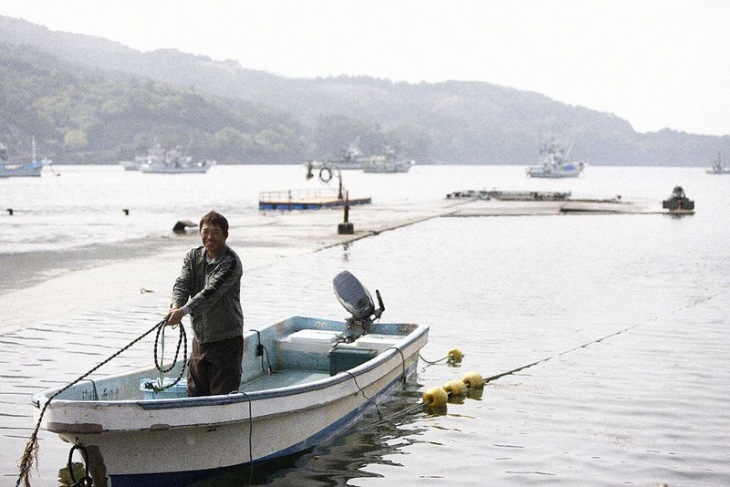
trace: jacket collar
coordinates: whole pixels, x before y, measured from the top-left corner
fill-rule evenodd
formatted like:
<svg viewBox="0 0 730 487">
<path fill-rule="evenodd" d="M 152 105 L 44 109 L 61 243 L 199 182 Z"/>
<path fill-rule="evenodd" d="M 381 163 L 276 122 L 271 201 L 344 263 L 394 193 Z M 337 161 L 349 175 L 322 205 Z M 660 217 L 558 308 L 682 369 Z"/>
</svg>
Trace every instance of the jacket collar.
<svg viewBox="0 0 730 487">
<path fill-rule="evenodd" d="M 217 263 L 227 255 L 229 248 L 227 244 L 224 244 L 218 254 L 216 259 L 210 261 L 211 264 Z M 200 256 L 199 258 L 202 263 L 206 263 L 207 259 L 207 252 L 204 246 L 199 247 L 200 252 Z"/>
</svg>

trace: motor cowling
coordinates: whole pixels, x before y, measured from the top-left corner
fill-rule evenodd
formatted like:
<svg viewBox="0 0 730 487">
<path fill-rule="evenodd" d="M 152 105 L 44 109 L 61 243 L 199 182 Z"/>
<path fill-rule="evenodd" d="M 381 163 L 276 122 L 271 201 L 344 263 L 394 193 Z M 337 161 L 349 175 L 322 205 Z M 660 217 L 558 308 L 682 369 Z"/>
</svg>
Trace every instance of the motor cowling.
<svg viewBox="0 0 730 487">
<path fill-rule="evenodd" d="M 379 304 L 379 309 L 375 309 L 375 304 L 370 293 L 354 275 L 347 271 L 341 271 L 333 280 L 333 285 L 335 293 L 339 301 L 342 305 L 352 316 L 347 319 L 348 329 L 348 334 L 353 338 L 367 332 L 369 326 L 374 319 L 378 319 L 382 314 L 384 307 L 379 293 L 376 289 L 376 293 Z"/>
</svg>

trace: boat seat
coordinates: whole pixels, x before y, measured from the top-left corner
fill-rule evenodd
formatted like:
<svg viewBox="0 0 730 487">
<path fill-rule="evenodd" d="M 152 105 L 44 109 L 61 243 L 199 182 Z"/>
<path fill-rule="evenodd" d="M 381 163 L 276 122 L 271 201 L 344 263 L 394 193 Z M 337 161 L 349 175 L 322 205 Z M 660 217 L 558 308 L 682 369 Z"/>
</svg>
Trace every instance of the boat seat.
<svg viewBox="0 0 730 487">
<path fill-rule="evenodd" d="M 350 343 L 341 343 L 337 344 L 337 348 L 348 348 L 367 349 L 374 350 L 380 353 L 399 342 L 402 338 L 401 336 L 384 334 L 367 334 L 358 338 L 354 341 Z"/>
<path fill-rule="evenodd" d="M 278 340 L 279 347 L 281 351 L 290 350 L 308 353 L 326 353 L 340 341 L 343 340 L 343 333 L 338 331 L 305 329 L 298 331 Z"/>
<path fill-rule="evenodd" d="M 278 340 L 278 368 L 290 368 L 320 370 L 329 370 L 329 353 L 344 337 L 343 333 L 338 331 L 305 329 L 298 331 Z"/>
</svg>

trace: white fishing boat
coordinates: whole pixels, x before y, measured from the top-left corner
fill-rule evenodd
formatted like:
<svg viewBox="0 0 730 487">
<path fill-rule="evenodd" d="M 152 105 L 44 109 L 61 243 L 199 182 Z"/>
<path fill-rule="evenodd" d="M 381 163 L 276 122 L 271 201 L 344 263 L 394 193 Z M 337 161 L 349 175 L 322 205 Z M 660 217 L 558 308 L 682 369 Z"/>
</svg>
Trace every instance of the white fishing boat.
<svg viewBox="0 0 730 487">
<path fill-rule="evenodd" d="M 353 275 L 345 270 L 334 278 L 336 296 L 352 316 L 343 322 L 297 316 L 246 333 L 244 337 L 243 377 L 239 390 L 228 395 L 188 398 L 181 382 L 175 383 L 184 361 L 179 361 L 166 380 L 160 382 L 158 369 L 154 367 L 122 374 L 79 381 L 63 388 L 44 391 L 33 396 L 34 411 L 40 427 L 54 433 L 84 452 L 87 469 L 94 486 L 183 486 L 221 475 L 233 468 L 264 468 L 265 464 L 309 449 L 347 428 L 416 371 L 420 350 L 428 341 L 428 326 L 408 323 L 380 323 L 379 318 L 385 308 L 377 290 L 378 310 L 369 293 Z M 158 393 L 156 387 L 176 384 Z"/>
<path fill-rule="evenodd" d="M 208 160 L 194 161 L 192 157 L 185 155 L 179 147 L 174 149 L 162 150 L 159 145 L 150 150 L 145 160 L 140 164 L 139 169 L 142 173 L 157 174 L 175 174 L 198 173 L 205 173 L 217 162 L 213 160 Z"/>
<path fill-rule="evenodd" d="M 712 174 L 716 175 L 721 174 L 730 174 L 730 168 L 727 168 L 723 165 L 720 152 L 718 154 L 717 159 L 712 163 L 712 167 L 706 171 L 708 174 Z"/>
<path fill-rule="evenodd" d="M 567 151 L 557 142 L 554 139 L 547 143 L 540 149 L 541 161 L 541 165 L 531 166 L 527 168 L 527 175 L 531 177 L 542 178 L 557 178 L 578 177 L 581 173 L 587 164 L 584 162 L 569 162 L 569 154 L 572 148 Z"/>
<path fill-rule="evenodd" d="M 18 163 L 8 163 L 7 147 L 0 142 L 0 178 L 21 177 L 40 177 L 43 167 L 52 164 L 52 160 L 45 158 L 39 161 L 36 157 L 36 149 L 35 140 L 33 137 L 32 142 L 32 159 L 30 162 Z"/>
<path fill-rule="evenodd" d="M 396 159 L 395 152 L 391 147 L 386 147 L 385 152 L 383 155 L 369 157 L 362 165 L 363 172 L 368 173 L 407 173 L 415 163 L 415 161 L 410 159 Z"/>
<path fill-rule="evenodd" d="M 125 160 L 118 162 L 123 167 L 125 171 L 140 171 L 142 165 L 148 162 L 148 156 L 135 156 L 134 160 Z"/>
<path fill-rule="evenodd" d="M 320 179 L 329 180 L 332 176 L 335 170 L 357 170 L 362 169 L 363 161 L 366 159 L 359 147 L 359 135 L 347 148 L 343 149 L 342 156 L 331 158 L 325 158 L 317 160 L 308 161 L 305 165 L 309 171 L 320 171 Z"/>
</svg>

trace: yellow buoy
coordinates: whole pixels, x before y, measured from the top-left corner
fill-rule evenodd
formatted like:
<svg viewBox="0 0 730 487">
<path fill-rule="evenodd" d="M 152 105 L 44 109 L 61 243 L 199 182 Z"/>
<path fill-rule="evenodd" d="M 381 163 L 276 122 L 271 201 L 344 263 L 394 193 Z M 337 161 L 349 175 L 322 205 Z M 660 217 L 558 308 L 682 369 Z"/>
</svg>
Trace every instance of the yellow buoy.
<svg viewBox="0 0 730 487">
<path fill-rule="evenodd" d="M 463 352 L 458 348 L 454 348 L 450 350 L 449 349 L 447 356 L 449 365 L 450 364 L 460 364 L 464 356 Z"/>
<path fill-rule="evenodd" d="M 444 384 L 443 389 L 448 393 L 452 395 L 462 396 L 466 394 L 467 390 L 466 384 L 464 382 L 457 380 L 451 380 Z"/>
<path fill-rule="evenodd" d="M 423 402 L 428 406 L 436 407 L 445 405 L 448 400 L 448 395 L 446 391 L 442 388 L 438 387 L 434 387 L 427 390 L 423 397 Z"/>
<path fill-rule="evenodd" d="M 479 373 L 474 371 L 470 371 L 463 376 L 462 381 L 467 386 L 472 389 L 479 389 L 483 388 L 485 383 L 483 377 Z"/>
</svg>

